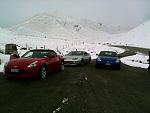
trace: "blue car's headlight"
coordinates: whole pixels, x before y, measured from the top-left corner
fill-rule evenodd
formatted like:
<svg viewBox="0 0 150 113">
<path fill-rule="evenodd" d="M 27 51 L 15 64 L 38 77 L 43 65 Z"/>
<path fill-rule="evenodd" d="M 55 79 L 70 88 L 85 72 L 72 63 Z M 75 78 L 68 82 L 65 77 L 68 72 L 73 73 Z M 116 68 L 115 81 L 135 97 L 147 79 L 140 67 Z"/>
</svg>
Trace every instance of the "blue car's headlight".
<svg viewBox="0 0 150 113">
<path fill-rule="evenodd" d="M 98 56 L 97 61 L 101 61 L 101 57 L 100 59 Z"/>
<path fill-rule="evenodd" d="M 121 61 L 118 59 L 117 58 L 116 63 L 119 63 Z"/>
</svg>

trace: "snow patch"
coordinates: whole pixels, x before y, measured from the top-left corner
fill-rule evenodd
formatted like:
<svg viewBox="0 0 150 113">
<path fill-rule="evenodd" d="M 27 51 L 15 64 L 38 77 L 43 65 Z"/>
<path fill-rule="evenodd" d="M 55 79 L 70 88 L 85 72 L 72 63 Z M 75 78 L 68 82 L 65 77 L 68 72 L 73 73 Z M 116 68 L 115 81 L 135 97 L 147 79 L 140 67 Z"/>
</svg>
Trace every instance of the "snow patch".
<svg viewBox="0 0 150 113">
<path fill-rule="evenodd" d="M 149 56 L 141 53 L 137 53 L 136 55 L 129 56 L 121 58 L 121 62 L 127 65 L 135 67 L 146 68 L 144 69 L 148 68 L 149 64 L 148 65 L 148 60 Z"/>
<path fill-rule="evenodd" d="M 70 100 L 68 98 L 64 98 L 62 101 L 63 104 L 68 104 L 68 100 Z"/>
<path fill-rule="evenodd" d="M 4 64 L 3 62 L 0 66 L 0 72 L 4 72 Z"/>
<path fill-rule="evenodd" d="M 1 64 L 0 65 L 0 72 L 4 72 L 4 67 L 5 63 L 9 61 L 10 55 L 5 55 L 0 53 Z"/>
</svg>

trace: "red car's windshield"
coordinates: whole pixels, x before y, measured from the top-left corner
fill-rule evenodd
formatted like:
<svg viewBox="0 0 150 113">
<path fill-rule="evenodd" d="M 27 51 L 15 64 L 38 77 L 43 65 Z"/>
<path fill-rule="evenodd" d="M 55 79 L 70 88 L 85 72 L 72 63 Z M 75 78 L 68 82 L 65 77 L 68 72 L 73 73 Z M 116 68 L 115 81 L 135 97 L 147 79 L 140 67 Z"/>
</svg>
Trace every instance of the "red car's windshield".
<svg viewBox="0 0 150 113">
<path fill-rule="evenodd" d="M 22 56 L 24 58 L 44 58 L 48 57 L 48 51 L 29 51 Z"/>
</svg>

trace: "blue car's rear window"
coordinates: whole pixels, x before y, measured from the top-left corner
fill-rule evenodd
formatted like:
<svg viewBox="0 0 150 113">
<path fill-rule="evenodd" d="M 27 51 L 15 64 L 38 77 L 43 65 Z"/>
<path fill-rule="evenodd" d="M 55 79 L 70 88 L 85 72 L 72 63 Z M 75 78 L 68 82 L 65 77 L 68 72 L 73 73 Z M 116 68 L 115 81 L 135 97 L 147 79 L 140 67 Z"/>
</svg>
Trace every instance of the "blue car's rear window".
<svg viewBox="0 0 150 113">
<path fill-rule="evenodd" d="M 115 52 L 105 51 L 101 51 L 99 54 L 99 56 L 106 56 L 113 57 L 117 57 L 117 53 Z"/>
</svg>

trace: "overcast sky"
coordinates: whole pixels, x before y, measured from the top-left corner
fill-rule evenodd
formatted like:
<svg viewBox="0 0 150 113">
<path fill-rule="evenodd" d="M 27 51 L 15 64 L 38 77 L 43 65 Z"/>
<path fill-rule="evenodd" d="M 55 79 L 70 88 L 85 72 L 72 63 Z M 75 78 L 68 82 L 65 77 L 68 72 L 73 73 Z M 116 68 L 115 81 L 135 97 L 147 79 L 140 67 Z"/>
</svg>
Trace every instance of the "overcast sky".
<svg viewBox="0 0 150 113">
<path fill-rule="evenodd" d="M 105 23 L 105 24 L 116 25 L 130 26 L 135 26 L 144 22 L 148 20 L 150 20 L 150 0 L 0 0 L 0 27 L 8 27 L 14 25 L 23 21 L 33 16 L 38 13 L 44 12 L 48 12 L 59 11 L 65 14 L 80 18 L 83 18 L 92 20 Z"/>
</svg>

